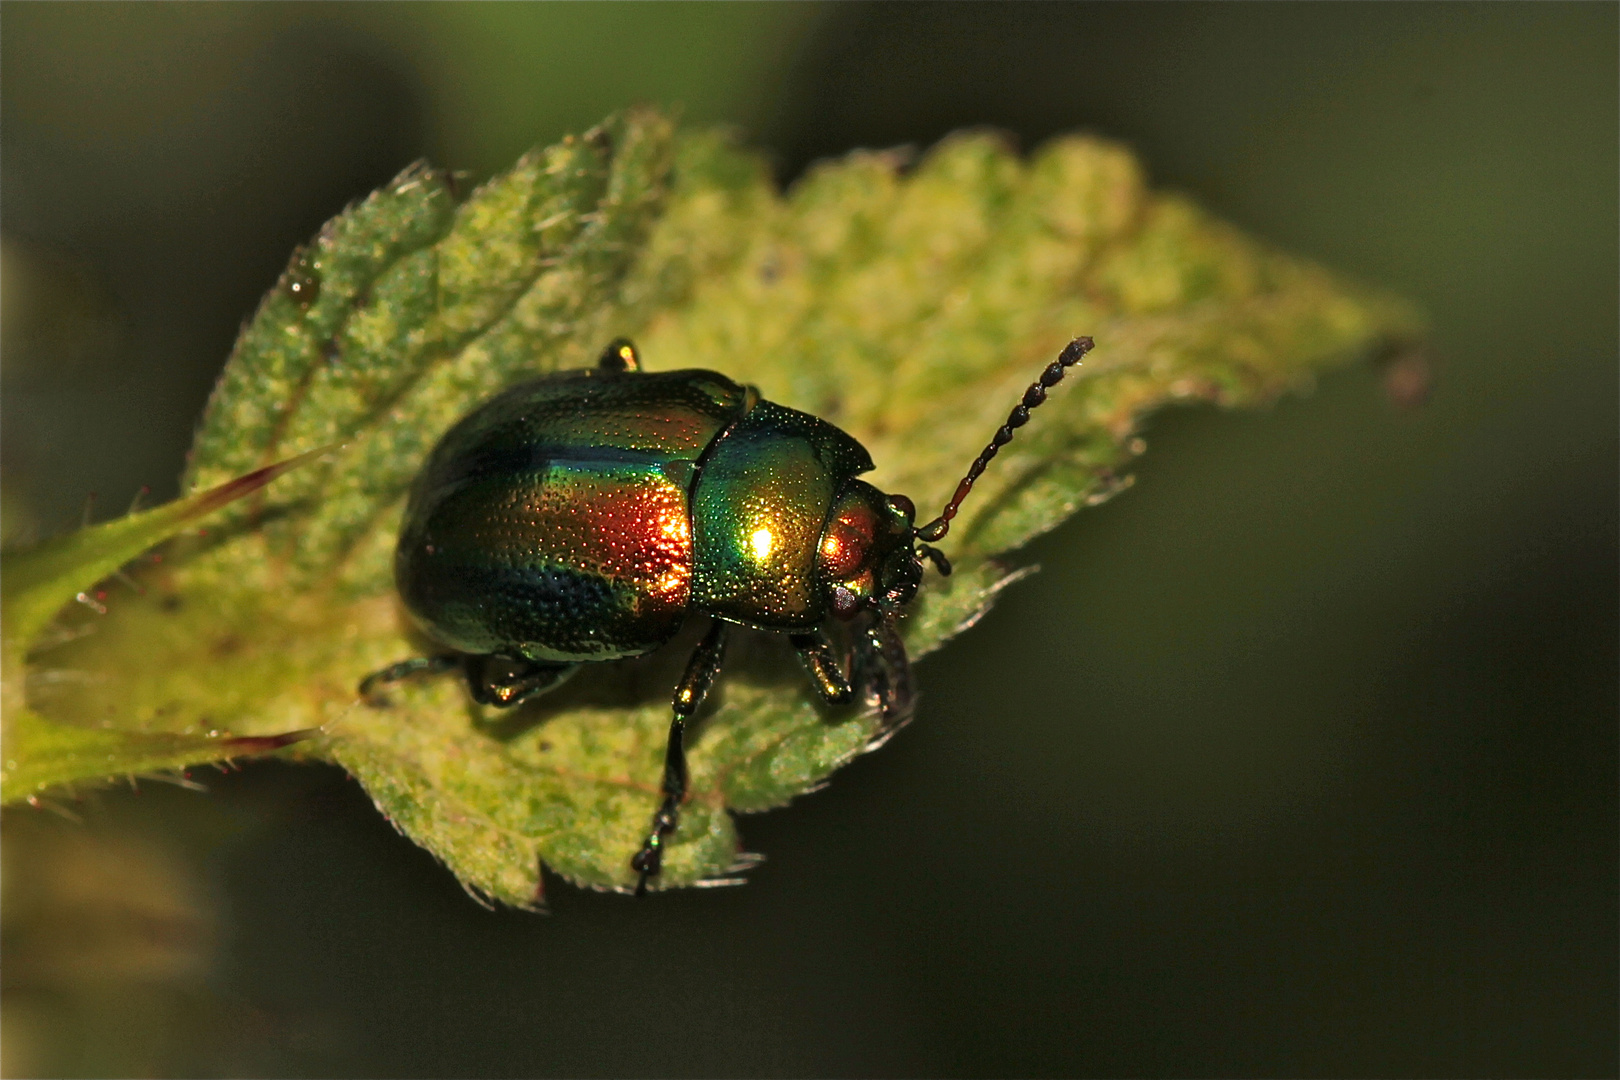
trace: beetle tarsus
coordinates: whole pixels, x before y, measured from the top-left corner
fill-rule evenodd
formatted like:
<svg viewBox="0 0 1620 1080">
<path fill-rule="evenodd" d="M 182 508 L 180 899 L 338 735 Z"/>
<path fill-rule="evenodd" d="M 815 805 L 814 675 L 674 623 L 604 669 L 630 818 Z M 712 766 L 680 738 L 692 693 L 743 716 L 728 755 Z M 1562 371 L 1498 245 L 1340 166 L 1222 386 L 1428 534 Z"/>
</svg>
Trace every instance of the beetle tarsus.
<svg viewBox="0 0 1620 1080">
<path fill-rule="evenodd" d="M 688 773 L 684 747 L 684 728 L 688 719 L 698 711 L 720 670 L 729 624 L 716 619 L 690 658 L 685 674 L 675 690 L 672 705 L 673 714 L 666 745 L 662 803 L 653 817 L 650 832 L 641 849 L 631 860 L 631 867 L 638 875 L 635 896 L 646 895 L 649 880 L 661 874 L 665 840 L 678 829 L 680 805 L 687 791 Z"/>
</svg>

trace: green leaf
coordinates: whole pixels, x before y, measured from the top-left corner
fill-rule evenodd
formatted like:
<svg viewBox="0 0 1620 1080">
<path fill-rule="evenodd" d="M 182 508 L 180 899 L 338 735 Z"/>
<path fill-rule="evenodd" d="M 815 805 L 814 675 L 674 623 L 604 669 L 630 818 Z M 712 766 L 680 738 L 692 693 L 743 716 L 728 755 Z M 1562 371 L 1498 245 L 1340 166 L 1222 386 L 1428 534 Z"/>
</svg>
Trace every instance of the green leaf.
<svg viewBox="0 0 1620 1080">
<path fill-rule="evenodd" d="M 85 594 L 102 578 L 198 519 L 254 493 L 278 477 L 327 453 L 326 447 L 254 471 L 187 498 L 5 554 L 0 567 L 0 680 L 5 699 L 4 766 L 0 770 L 7 801 L 29 797 L 53 786 L 115 774 L 135 774 L 276 749 L 305 737 L 302 731 L 255 739 L 220 739 L 219 731 L 202 738 L 162 733 L 147 735 L 73 727 L 49 722 L 27 707 L 23 655 L 35 645 L 50 619 L 75 598 L 97 603 Z"/>
<path fill-rule="evenodd" d="M 0 617 L 8 639 L 25 645 L 32 642 L 52 616 L 74 598 L 140 554 L 200 518 L 253 493 L 280 476 L 328 452 L 325 447 L 256 470 L 192 496 L 15 551 L 8 551 L 0 569 Z"/>
<path fill-rule="evenodd" d="M 118 777 L 172 773 L 193 765 L 269 753 L 313 736 L 312 731 L 293 731 L 274 736 L 236 737 L 217 731 L 199 735 L 101 730 L 54 722 L 25 707 L 6 713 L 4 787 L 6 801 L 36 801 L 41 793 L 87 781 L 91 782 Z"/>
<path fill-rule="evenodd" d="M 538 902 L 540 861 L 578 883 L 622 889 L 656 801 L 671 690 L 700 626 L 651 658 L 596 666 L 545 699 L 506 713 L 476 708 L 453 677 L 420 679 L 390 687 L 387 707 L 361 704 L 354 689 L 363 675 L 423 650 L 391 592 L 391 554 L 406 489 L 426 452 L 452 422 L 499 388 L 542 372 L 588 365 L 611 337 L 632 335 L 650 368 L 712 367 L 843 427 L 873 451 L 880 488 L 908 493 L 931 515 L 1037 372 L 1077 333 L 1098 345 L 983 476 L 945 543 L 958 573 L 928 580 L 903 629 L 913 656 L 931 651 L 974 622 L 1017 574 L 1004 554 L 1125 485 L 1136 425 L 1147 411 L 1181 399 L 1257 405 L 1422 329 L 1408 306 L 1256 244 L 1177 197 L 1150 192 L 1129 152 L 1097 138 L 1059 138 L 1025 162 L 988 134 L 953 136 L 910 168 L 901 154 L 861 153 L 818 167 L 784 199 L 761 161 L 716 132 L 677 132 L 661 114 L 637 110 L 528 157 L 460 202 L 450 177 L 418 167 L 328 224 L 294 262 L 241 337 L 202 422 L 187 481 L 192 488 L 340 440 L 352 448 L 227 511 L 221 528 L 141 574 L 144 594 L 120 593 L 96 633 L 38 658 L 39 673 L 82 671 L 88 678 L 41 679 L 29 702 L 56 723 L 103 722 L 144 737 L 227 729 L 240 738 L 318 727 L 324 734 L 296 749 L 350 769 L 396 826 L 441 858 L 474 894 L 521 906 Z M 665 888 L 722 878 L 744 865 L 732 813 L 783 805 L 868 748 L 879 728 L 871 715 L 816 706 L 786 646 L 770 635 L 745 633 L 730 654 L 713 706 L 689 737 L 693 790 L 658 883 Z"/>
</svg>

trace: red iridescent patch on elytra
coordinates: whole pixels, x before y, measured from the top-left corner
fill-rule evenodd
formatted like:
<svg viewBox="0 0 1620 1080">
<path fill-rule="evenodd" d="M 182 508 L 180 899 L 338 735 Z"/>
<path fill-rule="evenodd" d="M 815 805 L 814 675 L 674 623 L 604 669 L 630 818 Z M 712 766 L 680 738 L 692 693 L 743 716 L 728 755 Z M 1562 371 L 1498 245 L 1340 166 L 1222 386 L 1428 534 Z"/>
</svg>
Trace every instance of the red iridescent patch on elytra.
<svg viewBox="0 0 1620 1080">
<path fill-rule="evenodd" d="M 651 469 L 626 469 L 616 474 L 584 470 L 576 471 L 553 465 L 541 484 L 514 488 L 505 513 L 490 516 L 510 532 L 501 548 L 522 553 L 531 561 L 566 566 L 630 590 L 645 604 L 656 609 L 684 609 L 689 601 L 692 560 L 692 536 L 684 489 Z"/>
</svg>

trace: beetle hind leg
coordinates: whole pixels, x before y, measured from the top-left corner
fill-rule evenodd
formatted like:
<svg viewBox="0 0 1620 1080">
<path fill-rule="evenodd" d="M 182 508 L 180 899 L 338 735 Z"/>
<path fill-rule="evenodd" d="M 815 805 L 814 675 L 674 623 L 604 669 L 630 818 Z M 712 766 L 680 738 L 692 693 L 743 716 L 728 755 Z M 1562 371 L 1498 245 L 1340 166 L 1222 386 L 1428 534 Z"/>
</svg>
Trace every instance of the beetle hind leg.
<svg viewBox="0 0 1620 1080">
<path fill-rule="evenodd" d="M 580 665 L 572 663 L 549 663 L 497 655 L 467 655 L 461 661 L 472 697 L 479 703 L 504 708 L 514 707 L 560 685 L 576 672 Z"/>
<path fill-rule="evenodd" d="M 417 657 L 398 662 L 366 676 L 359 684 L 357 692 L 361 698 L 374 704 L 387 704 L 375 694 L 379 688 L 387 684 L 401 681 L 422 674 L 439 673 L 452 670 L 461 664 L 461 659 L 454 655 L 439 655 L 426 657 Z"/>
<path fill-rule="evenodd" d="M 729 624 L 715 620 L 704 638 L 693 652 L 684 675 L 676 689 L 672 704 L 673 715 L 667 741 L 662 786 L 663 797 L 660 807 L 653 817 L 651 830 L 641 849 L 631 860 L 631 868 L 638 873 L 635 895 L 645 895 L 649 879 L 661 873 L 663 851 L 666 839 L 676 830 L 679 820 L 679 807 L 687 791 L 688 775 L 684 746 L 684 728 L 687 721 L 700 707 L 720 670 Z"/>
</svg>

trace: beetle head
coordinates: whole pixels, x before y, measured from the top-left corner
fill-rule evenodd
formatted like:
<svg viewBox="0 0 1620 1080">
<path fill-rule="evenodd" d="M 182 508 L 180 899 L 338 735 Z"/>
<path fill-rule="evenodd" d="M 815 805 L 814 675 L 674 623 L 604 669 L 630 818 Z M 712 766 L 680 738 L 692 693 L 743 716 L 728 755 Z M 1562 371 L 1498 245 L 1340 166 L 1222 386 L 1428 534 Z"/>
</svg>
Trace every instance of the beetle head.
<svg viewBox="0 0 1620 1080">
<path fill-rule="evenodd" d="M 949 565 L 938 552 L 916 542 L 915 505 L 904 495 L 887 495 L 864 481 L 850 479 L 838 497 L 823 532 L 817 555 L 817 569 L 834 615 L 848 620 L 864 610 L 892 611 L 909 603 L 915 596 L 923 577 L 922 557 L 931 557 L 944 573 L 949 573 Z"/>
<path fill-rule="evenodd" d="M 1094 347 L 1090 337 L 1078 337 L 1071 341 L 1028 388 L 990 442 L 974 460 L 939 517 L 919 527 L 913 502 L 903 495 L 886 495 L 864 481 L 849 479 L 841 489 L 823 531 L 816 557 L 817 573 L 834 615 L 849 620 L 864 610 L 876 610 L 888 615 L 913 601 L 922 580 L 924 559 L 931 561 L 943 576 L 951 573 L 950 562 L 930 544 L 944 538 L 961 505 L 990 462 L 1046 399 L 1048 391 Z"/>
</svg>

